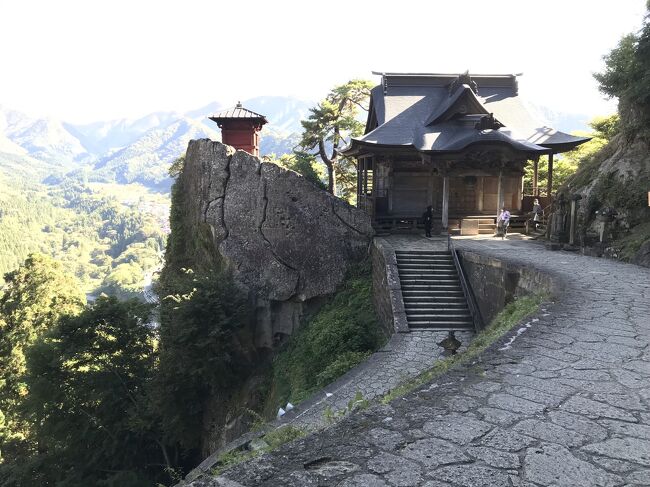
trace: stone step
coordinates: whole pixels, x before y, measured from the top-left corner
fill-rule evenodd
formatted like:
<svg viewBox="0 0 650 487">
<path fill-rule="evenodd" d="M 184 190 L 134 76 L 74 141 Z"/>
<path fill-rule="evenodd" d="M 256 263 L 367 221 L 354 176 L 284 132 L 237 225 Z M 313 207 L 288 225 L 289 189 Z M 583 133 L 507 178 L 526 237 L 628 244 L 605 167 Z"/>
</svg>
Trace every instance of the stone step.
<svg viewBox="0 0 650 487">
<path fill-rule="evenodd" d="M 418 254 L 396 254 L 397 260 L 405 260 L 405 259 L 433 261 L 448 261 L 452 260 L 451 254 L 428 255 Z"/>
<path fill-rule="evenodd" d="M 413 302 L 405 303 L 405 309 L 414 310 L 421 310 L 425 309 L 429 310 L 442 309 L 468 309 L 465 301 L 462 298 L 456 301 L 445 301 L 423 302 Z"/>
<path fill-rule="evenodd" d="M 445 274 L 456 273 L 456 268 L 444 269 L 439 269 L 431 267 L 409 268 L 411 267 L 400 267 L 398 264 L 398 270 L 400 273 L 427 273 L 432 274 L 430 273 Z"/>
<path fill-rule="evenodd" d="M 416 278 L 405 277 L 400 280 L 403 288 L 404 285 L 431 284 L 436 284 L 441 282 L 440 278 L 435 276 L 430 276 L 426 277 L 422 277 Z M 455 281 L 459 281 L 456 278 Z"/>
<path fill-rule="evenodd" d="M 464 312 L 461 310 L 454 310 L 454 312 L 448 313 L 438 312 L 438 310 L 430 310 L 429 312 L 424 314 L 418 315 L 418 319 L 426 320 L 430 321 L 443 320 L 471 320 L 471 316 L 469 311 Z"/>
<path fill-rule="evenodd" d="M 453 276 L 457 274 L 456 269 L 448 269 L 426 268 L 410 268 L 412 267 L 403 268 L 398 266 L 398 271 L 400 275 L 420 274 L 424 274 L 436 276 L 446 276 L 444 275 Z"/>
<path fill-rule="evenodd" d="M 415 266 L 423 265 L 446 266 L 455 266 L 453 261 L 451 259 L 445 260 L 434 261 L 430 260 L 403 259 L 398 259 L 397 262 L 398 265 L 417 265 Z"/>
<path fill-rule="evenodd" d="M 407 291 L 407 293 L 403 295 L 404 302 L 431 302 L 436 302 L 436 300 L 442 296 L 447 296 L 451 293 L 449 292 L 460 293 L 453 296 L 456 297 L 464 296 L 462 291 L 445 291 L 444 295 L 435 291 Z M 416 298 L 415 300 L 410 298 Z"/>
<path fill-rule="evenodd" d="M 409 284 L 405 285 L 401 285 L 403 290 L 414 291 L 435 290 L 435 291 L 440 290 L 440 287 L 435 285 L 436 284 Z"/>
<path fill-rule="evenodd" d="M 464 297 L 460 296 L 450 298 L 440 297 L 439 299 L 432 301 L 410 301 L 404 303 L 405 308 L 414 308 L 412 309 L 423 308 L 453 306 L 467 306 Z"/>
<path fill-rule="evenodd" d="M 450 255 L 450 252 L 447 250 L 433 251 L 435 250 L 426 250 L 411 249 L 407 250 L 397 250 L 394 252 L 398 255 L 410 254 L 419 255 Z"/>
<path fill-rule="evenodd" d="M 427 318 L 444 316 L 453 317 L 461 317 L 466 318 L 471 316 L 467 308 L 463 309 L 457 308 L 446 308 L 424 309 L 414 309 L 410 308 L 406 310 L 406 314 L 408 318 L 415 317 L 429 317 Z"/>
<path fill-rule="evenodd" d="M 400 282 L 416 279 L 424 279 L 428 278 L 431 280 L 441 284 L 448 284 L 454 282 L 458 282 L 458 274 L 439 274 L 419 272 L 417 273 L 403 273 L 399 273 Z"/>
<path fill-rule="evenodd" d="M 457 281 L 455 282 L 447 282 L 430 284 L 431 287 L 427 289 L 423 289 L 413 288 L 409 286 L 411 285 L 402 286 L 402 291 L 408 293 L 419 292 L 436 293 L 448 291 L 462 290 L 461 284 Z"/>
<path fill-rule="evenodd" d="M 428 303 L 442 302 L 443 299 L 448 298 L 465 298 L 461 290 L 457 292 L 453 292 L 438 296 L 433 295 L 429 296 L 405 296 L 404 299 L 405 307 L 407 303 L 430 304 Z"/>
<path fill-rule="evenodd" d="M 408 286 L 402 288 L 403 294 L 411 295 L 414 293 L 435 294 L 440 292 L 460 290 L 462 291 L 462 288 L 459 283 L 451 283 L 447 284 L 432 285 L 426 289 L 412 288 Z"/>
<path fill-rule="evenodd" d="M 438 331 L 473 331 L 474 327 L 473 322 L 469 321 L 461 322 L 438 322 L 418 321 L 409 322 L 409 328 L 414 329 L 424 329 Z"/>
</svg>

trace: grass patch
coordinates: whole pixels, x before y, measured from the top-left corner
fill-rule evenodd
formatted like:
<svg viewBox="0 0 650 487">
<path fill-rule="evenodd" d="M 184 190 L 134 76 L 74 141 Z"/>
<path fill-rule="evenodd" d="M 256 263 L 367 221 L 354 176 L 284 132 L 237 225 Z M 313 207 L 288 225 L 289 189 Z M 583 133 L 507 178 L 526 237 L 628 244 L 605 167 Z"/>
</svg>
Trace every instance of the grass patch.
<svg viewBox="0 0 650 487">
<path fill-rule="evenodd" d="M 306 436 L 307 430 L 290 425 L 286 425 L 269 432 L 260 439 L 265 442 L 267 446 L 256 450 L 232 450 L 221 455 L 217 461 L 217 466 L 211 469 L 211 473 L 216 476 L 231 467 L 265 453 L 273 451 L 285 444 L 292 441 Z"/>
<path fill-rule="evenodd" d="M 443 374 L 456 365 L 468 362 L 476 357 L 492 344 L 512 329 L 513 326 L 519 323 L 527 317 L 537 312 L 541 304 L 548 296 L 543 293 L 521 297 L 508 305 L 493 319 L 491 323 L 476 336 L 465 351 L 457 355 L 450 356 L 442 360 L 437 361 L 432 367 L 414 378 L 407 381 L 391 391 L 383 397 L 382 402 L 386 404 L 397 398 L 402 397 Z"/>
<path fill-rule="evenodd" d="M 278 354 L 273 363 L 273 382 L 266 409 L 267 413 L 280 405 L 289 401 L 296 404 L 327 385 L 364 360 L 382 345 L 386 338 L 381 331 L 372 301 L 372 283 L 370 262 L 366 261 L 351 269 L 341 287 L 329 302 L 292 337 L 285 349 Z"/>
</svg>

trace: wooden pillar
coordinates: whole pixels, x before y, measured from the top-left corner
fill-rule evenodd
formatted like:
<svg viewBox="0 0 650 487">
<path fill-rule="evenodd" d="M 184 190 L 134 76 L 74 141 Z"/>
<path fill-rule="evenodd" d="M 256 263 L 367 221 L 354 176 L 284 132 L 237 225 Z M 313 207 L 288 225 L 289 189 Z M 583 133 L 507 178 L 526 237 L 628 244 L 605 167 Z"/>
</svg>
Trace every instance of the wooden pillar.
<svg viewBox="0 0 650 487">
<path fill-rule="evenodd" d="M 435 204 L 435 193 L 434 178 L 434 174 L 433 169 L 429 169 L 429 182 L 427 192 L 428 190 L 428 196 L 427 200 L 429 205 L 433 207 L 432 208 L 434 212 L 436 211 Z"/>
<path fill-rule="evenodd" d="M 371 201 L 372 207 L 371 212 L 373 221 L 374 221 L 376 214 L 377 181 L 378 181 L 377 166 L 377 160 L 374 156 L 371 160 L 372 172 L 372 184 Z M 366 180 L 368 179 L 367 170 L 365 175 Z"/>
<path fill-rule="evenodd" d="M 553 153 L 550 153 L 548 157 L 548 179 L 547 192 L 547 196 L 552 197 L 553 181 Z"/>
<path fill-rule="evenodd" d="M 442 212 L 442 227 L 446 232 L 448 228 L 448 221 L 449 199 L 449 177 L 444 175 L 443 180 L 443 189 Z"/>
<path fill-rule="evenodd" d="M 393 167 L 392 160 L 387 160 L 388 170 L 388 186 L 387 190 L 388 204 L 388 212 L 390 216 L 393 212 L 393 188 L 394 182 L 393 171 Z"/>
<path fill-rule="evenodd" d="M 536 159 L 533 162 L 533 171 L 532 192 L 533 196 L 537 197 L 539 196 L 538 177 L 539 161 L 540 160 Z"/>
<path fill-rule="evenodd" d="M 357 207 L 360 208 L 361 204 L 362 185 L 363 163 L 364 159 L 363 158 L 359 158 L 358 160 L 357 158 Z"/>
<path fill-rule="evenodd" d="M 484 179 L 482 176 L 477 178 L 477 200 L 476 204 L 477 210 L 480 213 L 484 212 L 483 211 L 484 197 Z"/>
<path fill-rule="evenodd" d="M 502 170 L 500 170 L 498 176 L 497 202 L 496 214 L 498 218 L 500 210 L 504 204 L 503 199 L 504 199 L 503 184 L 503 177 Z"/>
<path fill-rule="evenodd" d="M 517 208 L 518 212 L 521 212 L 523 204 L 523 178 L 522 176 L 518 185 L 517 194 Z"/>
</svg>

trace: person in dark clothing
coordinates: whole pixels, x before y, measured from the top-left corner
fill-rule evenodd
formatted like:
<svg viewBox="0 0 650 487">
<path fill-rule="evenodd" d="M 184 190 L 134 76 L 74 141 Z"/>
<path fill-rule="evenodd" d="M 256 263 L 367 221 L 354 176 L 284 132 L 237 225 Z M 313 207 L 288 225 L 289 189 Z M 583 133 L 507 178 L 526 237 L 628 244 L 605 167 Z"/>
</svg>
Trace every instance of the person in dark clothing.
<svg viewBox="0 0 650 487">
<path fill-rule="evenodd" d="M 423 213 L 422 218 L 424 224 L 425 230 L 425 234 L 427 238 L 431 237 L 431 232 L 433 220 L 432 206 L 428 206 L 425 212 Z"/>
</svg>

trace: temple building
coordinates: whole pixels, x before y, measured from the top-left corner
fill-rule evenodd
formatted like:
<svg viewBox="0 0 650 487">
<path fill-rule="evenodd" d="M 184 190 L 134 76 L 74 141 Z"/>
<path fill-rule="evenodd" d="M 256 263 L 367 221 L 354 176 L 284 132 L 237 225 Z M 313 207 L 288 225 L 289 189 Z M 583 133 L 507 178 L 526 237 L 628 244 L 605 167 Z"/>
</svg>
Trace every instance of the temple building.
<svg viewBox="0 0 650 487">
<path fill-rule="evenodd" d="M 357 158 L 358 178 L 357 205 L 370 213 L 377 228 L 391 230 L 406 227 L 414 227 L 427 206 L 432 206 L 440 227 L 444 230 L 461 227 L 478 229 L 478 222 L 483 218 L 494 219 L 499 208 L 504 206 L 516 216 L 525 213 L 527 201 L 522 193 L 524 169 L 527 164 L 533 164 L 534 171 L 533 192 L 529 199 L 539 194 L 537 164 L 540 155 L 549 155 L 548 195 L 552 186 L 553 155 L 571 150 L 590 139 L 570 135 L 545 126 L 533 117 L 518 95 L 517 75 L 373 73 L 382 75 L 382 84 L 372 89 L 365 134 L 352 140 L 342 153 Z"/>
</svg>

